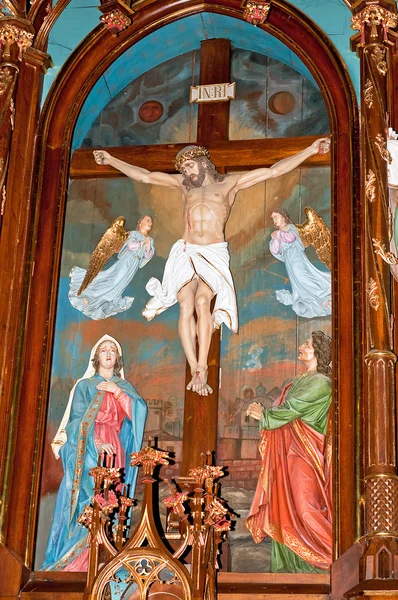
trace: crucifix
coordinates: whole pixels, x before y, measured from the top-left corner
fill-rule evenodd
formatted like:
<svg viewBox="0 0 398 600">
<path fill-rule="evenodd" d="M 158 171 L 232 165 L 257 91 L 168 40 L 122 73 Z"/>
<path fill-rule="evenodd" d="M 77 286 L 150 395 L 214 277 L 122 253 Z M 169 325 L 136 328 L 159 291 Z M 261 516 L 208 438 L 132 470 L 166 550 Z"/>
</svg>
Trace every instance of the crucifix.
<svg viewBox="0 0 398 600">
<path fill-rule="evenodd" d="M 228 142 L 229 102 L 199 104 L 197 141 L 210 149 L 212 160 L 220 169 L 210 176 L 206 172 L 204 159 L 209 159 L 203 147 L 160 146 L 146 147 L 140 156 L 138 147 L 103 150 L 96 151 L 95 156 L 100 167 L 96 167 L 91 155 L 84 151 L 76 151 L 71 167 L 71 176 L 92 177 L 117 175 L 112 166 L 131 178 L 150 183 L 180 188 L 185 201 L 185 231 L 178 250 L 180 258 L 188 256 L 194 246 L 203 249 L 224 243 L 224 226 L 237 192 L 258 182 L 288 172 L 308 158 L 322 164 L 321 140 L 316 141 L 312 138 Z M 204 283 L 206 277 L 200 275 L 176 294 L 181 307 L 180 335 L 187 359 L 184 417 L 182 474 L 186 474 L 188 470 L 196 464 L 200 453 L 216 449 L 217 433 L 220 342 L 220 329 L 212 331 L 210 303 L 215 292 Z M 201 56 L 200 85 L 224 83 L 230 80 L 230 42 L 224 39 L 202 41 Z M 183 315 L 186 304 L 195 304 L 197 294 L 205 297 L 210 324 L 199 312 L 196 327 L 192 311 L 184 326 Z M 195 228 L 196 208 L 200 204 L 202 211 L 211 204 L 219 224 L 205 228 L 200 225 Z M 182 174 L 170 175 L 177 150 L 177 165 Z M 245 174 L 223 175 L 231 169 L 249 169 Z M 197 185 L 199 174 L 209 179 Z M 198 239 L 201 230 L 207 236 L 203 242 Z M 200 348 L 196 348 L 195 331 L 197 335 Z M 203 174 L 198 166 L 203 161 Z M 279 164 L 273 169 L 267 169 L 275 163 Z M 169 261 L 175 251 L 173 246 Z M 206 262 L 212 262 L 205 256 Z M 170 161 L 167 165 L 167 155 Z"/>
</svg>

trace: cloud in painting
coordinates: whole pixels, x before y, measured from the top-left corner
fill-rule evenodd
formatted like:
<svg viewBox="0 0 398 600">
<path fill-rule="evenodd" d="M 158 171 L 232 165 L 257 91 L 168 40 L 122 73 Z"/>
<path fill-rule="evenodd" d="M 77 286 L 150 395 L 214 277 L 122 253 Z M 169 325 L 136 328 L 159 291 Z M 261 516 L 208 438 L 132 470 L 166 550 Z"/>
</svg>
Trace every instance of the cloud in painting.
<svg viewBox="0 0 398 600">
<path fill-rule="evenodd" d="M 82 200 L 81 198 L 77 199 L 71 198 L 73 199 L 68 200 L 67 208 L 68 214 L 67 216 L 69 223 L 90 224 L 94 223 L 97 225 L 103 225 L 105 229 L 110 225 L 109 221 L 104 216 L 99 207 L 94 204 L 95 198 L 95 194 L 93 193 L 92 197 Z"/>
<path fill-rule="evenodd" d="M 69 277 L 70 270 L 76 265 L 82 268 L 87 268 L 91 257 L 91 253 L 81 252 L 74 252 L 70 250 L 65 250 L 63 254 L 62 260 L 61 277 Z"/>
</svg>

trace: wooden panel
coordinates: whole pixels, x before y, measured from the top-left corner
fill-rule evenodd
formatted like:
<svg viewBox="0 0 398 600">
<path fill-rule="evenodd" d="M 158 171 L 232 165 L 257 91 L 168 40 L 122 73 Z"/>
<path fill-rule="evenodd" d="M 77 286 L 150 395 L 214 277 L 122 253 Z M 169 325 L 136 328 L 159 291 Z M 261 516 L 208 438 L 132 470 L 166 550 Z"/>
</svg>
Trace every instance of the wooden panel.
<svg viewBox="0 0 398 600">
<path fill-rule="evenodd" d="M 253 586 L 249 585 L 245 591 L 240 590 L 235 592 L 229 592 L 225 593 L 220 590 L 217 596 L 218 600 L 295 600 L 302 595 L 307 600 L 329 600 L 329 594 L 322 594 L 312 593 L 309 591 L 302 591 L 304 592 L 294 591 L 293 593 L 276 591 L 274 594 L 271 590 L 265 590 L 258 592 L 252 590 Z"/>
<path fill-rule="evenodd" d="M 88 597 L 83 592 L 74 592 L 69 590 L 65 590 L 56 589 L 52 591 L 42 591 L 41 589 L 35 592 L 22 592 L 20 598 L 23 600 L 83 600 Z M 69 584 L 68 588 L 73 587 Z"/>
<path fill-rule="evenodd" d="M 303 596 L 307 600 L 327 600 L 330 595 L 329 574 L 256 573 L 224 573 L 220 572 L 218 576 L 218 600 L 225 600 L 229 598 L 235 600 L 275 600 L 279 599 L 292 600 L 298 597 Z"/>
<path fill-rule="evenodd" d="M 32 455 L 18 449 L 14 460 L 13 455 L 18 444 L 16 440 L 18 425 L 20 378 L 21 366 L 27 345 L 31 346 L 32 341 L 23 344 L 30 277 L 30 266 L 31 234 L 34 206 L 30 198 L 35 165 L 36 137 L 43 69 L 49 57 L 30 48 L 25 54 L 21 64 L 15 104 L 17 111 L 15 118 L 15 128 L 12 139 L 9 167 L 7 178 L 7 198 L 0 241 L 0 260 L 1 268 L 0 291 L 0 318 L 1 328 L 0 371 L 1 390 L 0 403 L 0 456 L 8 458 L 0 461 L 0 504 L 1 538 L 19 558 L 23 561 L 26 535 L 22 535 L 14 544 L 11 538 L 17 524 L 7 512 L 13 510 L 13 500 L 8 495 L 11 488 L 11 478 L 17 477 L 15 494 L 26 501 L 22 514 L 29 514 L 30 493 L 20 493 L 23 476 L 19 468 L 21 464 L 28 470 L 26 482 L 31 480 Z M 22 418 L 28 431 L 27 437 L 30 441 L 33 455 L 35 440 L 35 412 L 27 409 L 27 399 L 23 398 Z"/>
<path fill-rule="evenodd" d="M 86 573 L 80 572 L 56 572 L 32 572 L 30 579 L 23 589 L 20 598 L 24 600 L 83 600 L 88 597 L 84 593 L 87 577 Z"/>
<path fill-rule="evenodd" d="M 218 583 L 224 585 L 231 585 L 253 583 L 253 578 L 260 585 L 301 585 L 306 585 L 310 584 L 320 586 L 324 588 L 329 585 L 329 575 L 320 573 L 306 574 L 308 573 L 261 573 L 220 572 L 218 575 Z M 327 591 L 325 589 L 317 591 Z"/>
<path fill-rule="evenodd" d="M 0 544 L 0 595 L 9 597 L 18 596 L 21 588 L 28 580 L 30 572 L 15 555 L 10 552 L 4 545 Z"/>
<path fill-rule="evenodd" d="M 282 159 L 293 155 L 311 145 L 320 136 L 304 136 L 297 138 L 265 139 L 230 141 L 213 141 L 208 138 L 201 138 L 201 144 L 206 146 L 210 150 L 212 161 L 218 166 L 223 166 L 228 170 L 242 170 L 246 168 L 267 167 Z M 105 148 L 114 156 L 131 164 L 146 168 L 151 171 L 175 172 L 174 159 L 177 154 L 186 144 L 169 144 L 167 145 L 122 147 Z M 94 160 L 92 149 L 81 149 L 74 152 L 71 163 L 70 172 L 70 178 L 85 178 L 122 177 L 121 173 L 112 167 L 97 165 Z M 322 166 L 330 164 L 330 154 L 324 155 L 317 154 L 311 157 L 303 164 L 307 165 Z"/>
</svg>

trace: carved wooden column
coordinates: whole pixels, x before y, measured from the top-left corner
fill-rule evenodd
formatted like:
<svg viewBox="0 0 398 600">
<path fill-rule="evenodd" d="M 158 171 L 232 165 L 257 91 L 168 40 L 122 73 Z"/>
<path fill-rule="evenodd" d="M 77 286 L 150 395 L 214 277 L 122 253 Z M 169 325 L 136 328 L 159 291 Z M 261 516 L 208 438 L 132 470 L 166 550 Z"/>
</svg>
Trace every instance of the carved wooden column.
<svg viewBox="0 0 398 600">
<path fill-rule="evenodd" d="M 17 442 L 17 420 L 21 405 L 23 411 L 26 406 L 26 398 L 19 399 L 21 361 L 28 345 L 24 343 L 27 295 L 31 274 L 30 256 L 33 215 L 32 189 L 34 181 L 36 140 L 39 117 L 43 75 L 50 62 L 49 56 L 32 47 L 34 29 L 31 22 L 22 18 L 10 18 L 3 16 L 0 20 L 0 91 L 4 92 L 0 96 L 0 149 L 2 213 L 2 227 L 0 235 L 0 261 L 1 267 L 0 290 L 0 318 L 2 343 L 0 349 L 0 456 L 8 458 L 0 462 L 0 563 L 13 572 L 13 578 L 0 578 L 0 595 L 12 596 L 18 593 L 18 580 L 23 577 L 26 570 L 24 564 L 27 541 L 25 534 L 16 539 L 16 532 L 11 525 L 11 516 L 20 480 L 13 490 L 15 447 L 19 444 L 17 455 L 21 455 L 22 442 Z M 13 522 L 19 522 L 20 512 Z"/>
<path fill-rule="evenodd" d="M 25 51 L 32 44 L 33 30 L 29 22 L 23 22 L 19 19 L 9 18 L 3 18 L 0 22 L 0 133 L 0 192 L 1 196 L 0 221 L 0 232 L 4 213 L 7 196 L 7 189 L 5 183 L 9 157 L 11 138 L 15 122 L 15 89 L 21 62 Z"/>
<path fill-rule="evenodd" d="M 2 346 L 0 353 L 0 408 L 2 416 L 0 423 L 0 456 L 6 456 L 7 438 L 7 430 L 11 411 L 10 404 L 11 384 L 13 361 L 13 349 L 17 341 L 9 337 L 13 324 L 12 313 L 16 306 L 12 303 L 13 292 L 15 288 L 14 275 L 15 253 L 10 250 L 20 241 L 20 236 L 11 224 L 19 219 L 7 198 L 10 188 L 7 175 L 9 166 L 12 138 L 15 126 L 15 100 L 18 75 L 22 66 L 26 49 L 31 45 L 33 36 L 28 22 L 20 19 L 5 17 L 1 14 L 0 27 L 0 208 L 0 236 L 3 232 L 3 244 L 0 240 L 0 263 L 2 267 L 2 274 L 0 286 L 0 315 Z M 3 481 L 4 461 L 0 461 L 0 522 L 5 503 L 1 495 Z M 7 211 L 7 230 L 1 232 Z M 7 396 L 1 393 L 7 387 Z"/>
<path fill-rule="evenodd" d="M 363 268 L 362 275 L 365 311 L 364 320 L 364 391 L 361 410 L 363 417 L 362 448 L 364 485 L 363 494 L 365 513 L 364 531 L 366 542 L 360 565 L 360 584 L 345 596 L 353 598 L 363 594 L 363 590 L 369 588 L 369 580 L 377 580 L 374 588 L 376 598 L 378 589 L 388 590 L 379 580 L 398 579 L 398 486 L 396 456 L 395 384 L 395 368 L 396 356 L 393 351 L 391 308 L 390 304 L 391 282 L 389 267 L 377 251 L 385 245 L 388 249 L 391 234 L 391 216 L 388 203 L 387 164 L 391 159 L 387 150 L 386 134 L 388 126 L 388 93 L 391 82 L 389 69 L 393 35 L 390 30 L 397 25 L 395 2 L 391 0 L 366 1 L 361 0 L 353 4 L 352 27 L 360 32 L 353 40 L 361 62 L 361 134 L 362 138 L 361 155 L 362 173 L 361 198 L 363 209 Z M 392 588 L 398 588 L 396 580 Z"/>
</svg>

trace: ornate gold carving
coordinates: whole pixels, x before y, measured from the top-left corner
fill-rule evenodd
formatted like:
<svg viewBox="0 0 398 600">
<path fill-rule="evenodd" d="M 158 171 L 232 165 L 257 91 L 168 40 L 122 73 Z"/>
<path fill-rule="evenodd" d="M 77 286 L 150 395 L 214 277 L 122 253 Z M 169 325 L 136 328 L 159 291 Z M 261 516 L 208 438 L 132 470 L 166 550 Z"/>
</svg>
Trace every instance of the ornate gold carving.
<svg viewBox="0 0 398 600">
<path fill-rule="evenodd" d="M 367 535 L 398 535 L 398 478 L 391 475 L 376 475 L 365 478 L 366 492 L 365 512 L 366 518 L 366 527 Z"/>
<path fill-rule="evenodd" d="M 378 37 L 377 27 L 381 26 L 383 30 L 383 39 L 387 40 L 388 29 L 397 27 L 397 15 L 386 9 L 375 4 L 368 5 L 362 10 L 351 18 L 351 28 L 361 32 L 361 44 L 365 44 L 365 29 L 366 25 L 371 27 L 370 37 L 374 39 Z"/>
<path fill-rule="evenodd" d="M 383 160 L 384 160 L 390 164 L 392 162 L 392 158 L 390 153 L 387 148 L 387 142 L 385 138 L 382 134 L 378 133 L 376 136 L 375 144 L 378 149 Z"/>
<path fill-rule="evenodd" d="M 18 56 L 18 60 L 22 61 L 22 56 L 26 49 L 32 45 L 33 37 L 33 33 L 30 33 L 16 26 L 9 23 L 0 23 L 0 47 L 4 46 L 3 57 L 8 59 L 10 56 L 10 48 L 13 43 L 17 44 L 19 51 Z"/>
<path fill-rule="evenodd" d="M 94 509 L 90 506 L 86 505 L 77 520 L 78 524 L 85 527 L 90 530 L 92 525 Z"/>
<path fill-rule="evenodd" d="M 202 483 L 205 479 L 205 487 L 197 487 L 195 479 L 189 477 L 189 488 L 181 492 L 173 488 L 172 493 L 164 502 L 175 513 L 178 536 L 172 539 L 179 540 L 178 548 L 172 556 L 165 546 L 154 515 L 153 487 L 156 482 L 152 475 L 156 464 L 168 464 L 169 454 L 148 446 L 140 452 L 132 453 L 131 465 L 144 464 L 145 476 L 142 480 L 145 486 L 144 497 L 140 519 L 132 535 L 126 543 L 126 508 L 132 504 L 133 500 L 119 495 L 117 478 L 113 481 L 111 487 L 106 487 L 106 478 L 110 479 L 117 470 L 98 466 L 90 470 L 95 479 L 95 493 L 91 507 L 86 507 L 78 522 L 90 530 L 89 551 L 90 555 L 86 589 L 90 600 L 104 600 L 110 582 L 115 582 L 119 590 L 127 596 L 135 586 L 140 598 L 146 598 L 149 590 L 163 597 L 162 592 L 173 597 L 190 600 L 194 597 L 216 600 L 215 585 L 215 571 L 217 563 L 217 550 L 222 538 L 222 534 L 230 528 L 231 514 L 226 504 L 218 495 L 218 488 L 211 476 L 223 474 L 221 467 L 212 467 L 209 463 L 212 455 L 208 452 L 207 463 L 194 470 Z M 178 560 L 189 548 L 191 559 L 191 568 L 189 573 Z M 99 570 L 99 557 L 104 546 L 112 558 Z M 113 528 L 108 527 L 109 517 L 114 511 L 117 522 L 116 535 Z M 165 585 L 161 573 L 167 568 L 171 576 Z M 204 589 L 213 590 L 210 595 L 202 593 Z M 184 502 L 189 499 L 189 504 L 185 507 L 189 513 L 185 512 Z M 126 572 L 121 576 L 122 567 Z"/>
<path fill-rule="evenodd" d="M 13 79 L 13 73 L 11 69 L 7 66 L 6 67 L 0 68 L 0 96 L 4 95 L 7 89 L 10 85 Z"/>
<path fill-rule="evenodd" d="M 372 308 L 377 311 L 380 305 L 380 297 L 378 291 L 378 286 L 376 282 L 373 278 L 370 278 L 368 284 L 367 291 L 369 303 Z"/>
<path fill-rule="evenodd" d="M 204 466 L 189 470 L 189 477 L 195 478 L 198 485 L 203 485 L 206 480 L 211 479 L 217 479 L 224 476 L 223 468 L 219 466 L 202 465 Z"/>
<path fill-rule="evenodd" d="M 385 76 L 387 72 L 387 64 L 385 60 L 386 50 L 383 46 L 377 45 L 371 55 L 371 59 L 375 62 L 377 70 L 381 75 Z"/>
<path fill-rule="evenodd" d="M 128 27 L 132 22 L 131 18 L 124 14 L 118 9 L 115 9 L 110 12 L 101 16 L 100 20 L 111 33 L 116 36 Z"/>
<path fill-rule="evenodd" d="M 162 501 L 167 507 L 172 509 L 176 514 L 180 514 L 183 510 L 183 505 L 188 499 L 188 495 L 184 492 L 178 492 L 180 493 L 175 493 L 169 496 Z"/>
<path fill-rule="evenodd" d="M 373 106 L 373 85 L 369 78 L 368 80 L 367 78 L 364 89 L 364 100 L 368 108 L 371 109 Z"/>
<path fill-rule="evenodd" d="M 3 185 L 1 195 L 2 196 L 0 213 L 2 217 L 4 215 L 6 202 L 7 198 L 6 189 L 5 185 Z"/>
<path fill-rule="evenodd" d="M 388 210 L 388 234 L 389 240 L 391 240 L 393 235 L 393 218 L 392 213 L 390 207 Z"/>
<path fill-rule="evenodd" d="M 160 451 L 150 446 L 147 446 L 140 451 L 132 453 L 130 457 L 131 458 L 130 465 L 133 466 L 143 465 L 145 475 L 150 475 L 156 465 L 165 465 L 170 464 L 168 460 L 169 456 L 167 452 Z"/>
<path fill-rule="evenodd" d="M 267 18 L 271 5 L 270 1 L 262 2 L 257 1 L 243 0 L 241 7 L 244 8 L 244 19 L 255 26 L 263 24 Z"/>
<path fill-rule="evenodd" d="M 375 248 L 375 253 L 381 257 L 384 261 L 385 262 L 390 265 L 397 265 L 398 263 L 398 258 L 391 252 L 387 251 L 384 244 L 383 244 L 378 240 L 374 238 L 372 240 L 374 248 Z"/>
<path fill-rule="evenodd" d="M 375 187 L 374 182 L 375 184 L 376 178 L 374 172 L 370 169 L 369 168 L 366 180 L 365 189 L 365 193 L 366 197 L 369 202 L 374 202 L 376 194 Z"/>
<path fill-rule="evenodd" d="M 226 519 L 226 515 L 230 514 L 225 504 L 216 497 L 214 497 L 211 503 L 205 507 L 205 515 L 204 523 L 211 526 L 216 526 L 218 531 L 228 531 L 231 526 L 231 522 Z"/>
<path fill-rule="evenodd" d="M 10 117 L 11 129 L 14 130 L 15 120 L 15 107 L 13 98 L 11 98 L 10 101 Z"/>
</svg>

